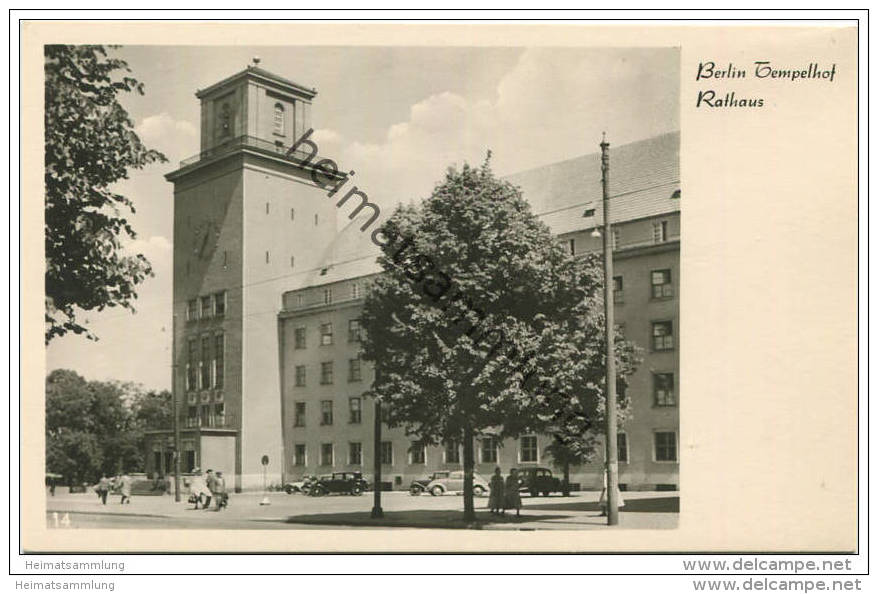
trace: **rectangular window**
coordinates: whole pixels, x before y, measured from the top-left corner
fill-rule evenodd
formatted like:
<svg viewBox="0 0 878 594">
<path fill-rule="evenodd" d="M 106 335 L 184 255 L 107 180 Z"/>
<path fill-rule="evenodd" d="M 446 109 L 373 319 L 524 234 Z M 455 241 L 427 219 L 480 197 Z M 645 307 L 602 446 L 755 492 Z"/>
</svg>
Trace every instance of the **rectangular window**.
<svg viewBox="0 0 878 594">
<path fill-rule="evenodd" d="M 200 298 L 201 304 L 201 318 L 208 318 L 212 317 L 212 296 L 205 296 Z"/>
<path fill-rule="evenodd" d="M 306 402 L 295 402 L 294 407 L 294 427 L 302 427 L 306 426 Z"/>
<path fill-rule="evenodd" d="M 224 317 L 226 306 L 226 294 L 225 291 L 214 294 L 214 315 L 217 317 Z"/>
<path fill-rule="evenodd" d="M 210 376 L 210 358 L 211 340 L 209 336 L 204 336 L 202 339 L 201 349 L 202 347 L 200 366 L 201 375 L 200 376 L 201 383 L 200 385 L 201 389 L 207 389 L 211 387 Z"/>
<path fill-rule="evenodd" d="M 214 371 L 215 373 L 214 384 L 217 389 L 222 389 L 224 386 L 224 334 L 214 336 Z"/>
<path fill-rule="evenodd" d="M 445 462 L 452 464 L 458 464 L 461 462 L 460 449 L 460 444 L 456 441 L 451 441 L 445 444 Z"/>
<path fill-rule="evenodd" d="M 359 319 L 353 319 L 349 321 L 349 333 L 348 342 L 361 342 L 361 325 Z"/>
<path fill-rule="evenodd" d="M 359 358 L 349 359 L 349 373 L 348 382 L 358 382 L 362 380 L 361 366 L 361 362 Z"/>
<path fill-rule="evenodd" d="M 675 406 L 676 402 L 674 390 L 674 373 L 653 373 L 654 402 L 655 406 Z"/>
<path fill-rule="evenodd" d="M 331 288 L 327 288 L 323 290 L 323 296 L 324 304 L 331 304 L 332 302 L 332 292 Z"/>
<path fill-rule="evenodd" d="M 410 459 L 410 464 L 426 464 L 426 452 L 425 447 L 422 443 L 416 442 L 412 442 L 409 449 Z"/>
<path fill-rule="evenodd" d="M 270 253 L 267 249 L 265 252 L 265 263 L 270 263 Z"/>
<path fill-rule="evenodd" d="M 628 463 L 628 449 L 627 434 L 623 433 L 617 433 L 617 458 L 618 462 Z"/>
<path fill-rule="evenodd" d="M 187 321 L 194 321 L 198 319 L 198 299 L 192 299 L 187 302 Z"/>
<path fill-rule="evenodd" d="M 305 303 L 304 294 L 297 294 L 296 297 L 296 301 L 297 307 L 303 307 Z"/>
<path fill-rule="evenodd" d="M 294 466 L 306 466 L 306 444 L 299 443 L 294 445 Z"/>
<path fill-rule="evenodd" d="M 620 242 L 620 230 L 616 227 L 611 228 L 612 246 L 612 250 L 618 249 Z"/>
<path fill-rule="evenodd" d="M 270 214 L 270 204 L 271 203 L 267 202 L 265 204 L 265 210 L 266 214 Z"/>
<path fill-rule="evenodd" d="M 575 255 L 575 239 L 569 239 L 568 242 L 568 249 L 570 256 Z"/>
<path fill-rule="evenodd" d="M 349 423 L 354 424 L 360 424 L 362 420 L 362 402 L 360 397 L 350 397 L 349 400 Z"/>
<path fill-rule="evenodd" d="M 321 446 L 321 457 L 320 464 L 323 466 L 333 466 L 333 443 L 322 443 Z"/>
<path fill-rule="evenodd" d="M 393 449 L 391 441 L 382 441 L 380 455 L 382 464 L 393 465 Z"/>
<path fill-rule="evenodd" d="M 327 362 L 321 362 L 321 376 L 320 383 L 324 385 L 328 385 L 333 383 L 333 361 Z"/>
<path fill-rule="evenodd" d="M 655 442 L 655 461 L 660 462 L 677 462 L 677 454 L 676 433 L 672 431 L 668 432 L 655 432 L 654 436 Z"/>
<path fill-rule="evenodd" d="M 306 349 L 306 327 L 297 327 L 294 332 L 294 339 L 295 349 Z"/>
<path fill-rule="evenodd" d="M 671 280 L 671 273 L 670 269 L 665 269 L 661 270 L 655 270 L 651 272 L 651 299 L 661 299 L 668 298 L 673 296 L 673 288 Z"/>
<path fill-rule="evenodd" d="M 362 465 L 362 443 L 358 442 L 349 442 L 349 450 L 348 463 L 351 465 L 355 465 L 357 466 Z"/>
<path fill-rule="evenodd" d="M 295 267 L 295 258 L 296 257 L 292 256 L 290 258 L 290 267 L 293 268 Z"/>
<path fill-rule="evenodd" d="M 652 347 L 654 351 L 671 350 L 674 348 L 673 329 L 672 321 L 652 322 Z"/>
<path fill-rule="evenodd" d="M 498 440 L 495 438 L 483 438 L 481 441 L 481 462 L 486 463 L 496 463 L 498 460 Z"/>
<path fill-rule="evenodd" d="M 538 462 L 538 457 L 537 440 L 536 436 L 522 436 L 520 439 L 520 462 Z"/>
<path fill-rule="evenodd" d="M 330 400 L 322 400 L 321 403 L 321 425 L 333 425 L 333 402 Z"/>
<path fill-rule="evenodd" d="M 295 386 L 300 387 L 306 387 L 306 366 L 300 365 L 295 367 Z"/>
<path fill-rule="evenodd" d="M 667 221 L 663 221 L 659 222 L 653 222 L 653 243 L 661 243 L 667 241 Z"/>
<path fill-rule="evenodd" d="M 296 209 L 292 208 L 290 210 L 290 220 L 293 221 L 295 220 L 295 210 Z"/>
<path fill-rule="evenodd" d="M 623 276 L 613 276 L 613 303 L 624 303 L 623 280 Z"/>
<path fill-rule="evenodd" d="M 197 374 L 198 364 L 197 341 L 194 339 L 190 339 L 188 343 L 187 375 L 187 390 L 197 390 Z"/>
<path fill-rule="evenodd" d="M 351 293 L 352 299 L 358 299 L 360 296 L 360 287 L 359 283 L 355 282 L 353 282 L 351 286 Z"/>
<path fill-rule="evenodd" d="M 325 323 L 320 325 L 320 332 L 321 336 L 320 340 L 320 344 L 325 346 L 333 344 L 333 329 L 331 323 Z"/>
</svg>

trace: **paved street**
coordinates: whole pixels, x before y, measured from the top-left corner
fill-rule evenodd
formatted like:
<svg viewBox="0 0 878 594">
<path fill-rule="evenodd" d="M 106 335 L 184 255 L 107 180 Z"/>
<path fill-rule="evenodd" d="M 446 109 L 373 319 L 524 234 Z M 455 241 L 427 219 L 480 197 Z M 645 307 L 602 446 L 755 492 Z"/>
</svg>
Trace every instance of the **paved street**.
<svg viewBox="0 0 878 594">
<path fill-rule="evenodd" d="M 232 494 L 229 508 L 220 512 L 195 510 L 191 504 L 174 502 L 173 496 L 134 496 L 132 504 L 120 505 L 119 495 L 111 497 L 103 506 L 94 493 L 68 494 L 59 490 L 55 497 L 46 497 L 47 523 L 50 528 L 66 529 L 77 528 L 200 529 L 294 529 L 335 527 L 382 528 L 465 528 L 521 530 L 572 529 L 607 529 L 605 518 L 599 515 L 598 492 L 573 493 L 571 497 L 556 496 L 532 498 L 523 495 L 522 518 L 514 518 L 514 513 L 501 518 L 492 515 L 486 510 L 487 498 L 476 498 L 477 524 L 470 526 L 462 522 L 463 497 L 451 495 L 433 497 L 429 495 L 411 496 L 406 492 L 383 493 L 382 506 L 386 516 L 382 521 L 369 518 L 373 495 L 312 497 L 270 493 L 270 505 L 260 505 L 263 495 L 258 493 Z M 626 505 L 620 514 L 620 527 L 625 528 L 671 529 L 677 526 L 679 500 L 677 492 L 630 492 L 624 494 Z"/>
</svg>

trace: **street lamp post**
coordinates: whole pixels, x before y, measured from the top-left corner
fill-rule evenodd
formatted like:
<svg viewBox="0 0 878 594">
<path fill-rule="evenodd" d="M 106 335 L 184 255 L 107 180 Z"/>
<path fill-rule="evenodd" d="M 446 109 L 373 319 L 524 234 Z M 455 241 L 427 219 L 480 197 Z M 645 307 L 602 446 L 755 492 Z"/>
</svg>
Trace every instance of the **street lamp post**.
<svg viewBox="0 0 878 594">
<path fill-rule="evenodd" d="M 381 422 L 381 402 L 376 399 L 374 405 L 374 434 L 373 455 L 374 473 L 373 496 L 374 500 L 371 512 L 371 518 L 383 518 L 384 514 L 381 505 Z"/>
<path fill-rule="evenodd" d="M 177 379 L 176 340 L 177 317 L 175 313 L 173 317 L 172 330 L 172 381 L 171 385 L 173 416 L 173 429 L 174 449 L 173 453 L 174 473 L 174 484 L 175 502 L 181 502 L 180 460 L 180 434 L 179 419 Z"/>
<path fill-rule="evenodd" d="M 606 375 L 605 382 L 606 453 L 607 497 L 607 525 L 618 525 L 618 462 L 617 439 L 616 398 L 616 378 L 614 344 L 613 272 L 613 250 L 610 218 L 609 187 L 609 144 L 604 133 L 601 143 L 601 159 L 603 206 L 603 244 L 604 278 L 605 336 Z"/>
</svg>

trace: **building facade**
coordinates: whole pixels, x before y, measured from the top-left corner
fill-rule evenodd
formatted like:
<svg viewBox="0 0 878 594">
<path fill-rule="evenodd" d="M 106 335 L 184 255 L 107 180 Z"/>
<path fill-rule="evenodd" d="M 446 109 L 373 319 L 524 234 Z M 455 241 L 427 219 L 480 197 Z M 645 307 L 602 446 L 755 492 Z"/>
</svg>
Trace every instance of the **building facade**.
<svg viewBox="0 0 878 594">
<path fill-rule="evenodd" d="M 316 183 L 310 165 L 285 153 L 310 126 L 310 108 L 317 92 L 253 66 L 195 94 L 201 101 L 201 152 L 166 176 L 174 185 L 174 387 L 182 430 L 181 465 L 184 473 L 196 466 L 218 469 L 234 477 L 236 489 L 260 487 L 264 470 L 270 484 L 341 470 L 371 471 L 373 458 L 373 403 L 363 396 L 373 380 L 373 368 L 359 357 L 359 314 L 371 281 L 379 272 L 377 249 L 355 220 L 342 227 L 337 217 L 345 215 Z M 671 133 L 611 150 L 611 195 L 613 207 L 616 318 L 626 336 L 643 349 L 644 361 L 628 383 L 633 409 L 619 432 L 620 484 L 629 489 L 677 489 L 679 448 L 679 134 Z M 509 176 L 557 238 L 575 256 L 601 249 L 601 240 L 593 235 L 601 226 L 600 156 L 596 153 Z M 399 489 L 434 470 L 461 468 L 462 444 L 421 448 L 400 428 L 384 429 L 380 451 L 383 479 Z M 482 440 L 475 445 L 477 472 L 489 475 L 495 467 L 552 466 L 546 451 L 550 436 L 527 435 L 513 441 Z M 146 471 L 164 474 L 171 472 L 173 438 L 167 429 L 151 433 Z M 572 469 L 571 481 L 585 488 L 601 488 L 601 463 L 597 462 Z"/>
</svg>

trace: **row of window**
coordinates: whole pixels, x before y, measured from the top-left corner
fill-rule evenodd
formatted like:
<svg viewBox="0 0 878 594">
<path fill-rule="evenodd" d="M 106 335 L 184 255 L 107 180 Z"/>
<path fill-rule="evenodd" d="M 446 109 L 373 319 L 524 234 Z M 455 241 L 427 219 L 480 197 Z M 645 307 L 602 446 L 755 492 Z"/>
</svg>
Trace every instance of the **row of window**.
<svg viewBox="0 0 878 594">
<path fill-rule="evenodd" d="M 360 424 L 362 421 L 362 397 L 350 397 L 348 400 L 348 424 Z M 320 403 L 320 425 L 325 426 L 334 425 L 334 404 L 332 400 L 322 400 Z M 294 402 L 294 418 L 293 423 L 295 427 L 305 427 L 307 422 L 307 411 L 306 402 L 300 401 Z"/>
<path fill-rule="evenodd" d="M 674 294 L 670 269 L 651 270 L 650 281 L 650 300 L 662 300 L 671 298 Z M 613 276 L 613 299 L 614 303 L 619 304 L 624 303 L 624 285 L 622 276 Z"/>
<path fill-rule="evenodd" d="M 222 389 L 224 385 L 224 350 L 225 342 L 223 333 L 205 335 L 198 338 L 192 338 L 188 339 L 186 370 L 186 387 L 188 391 L 212 389 Z"/>
<path fill-rule="evenodd" d="M 226 309 L 226 291 L 216 293 L 202 296 L 198 298 L 191 299 L 187 302 L 186 317 L 187 322 L 202 319 L 219 318 L 224 317 Z"/>
<path fill-rule="evenodd" d="M 363 296 L 363 285 L 359 282 L 350 282 L 348 288 L 349 290 L 347 299 L 358 299 Z M 327 287 L 322 290 L 322 297 L 321 301 L 325 306 L 333 303 L 333 287 Z M 296 307 L 304 307 L 306 305 L 306 297 L 305 293 L 300 293 L 296 295 Z M 329 270 L 325 268 L 321 272 L 321 276 Z M 346 300 L 342 295 L 342 301 Z"/>
<path fill-rule="evenodd" d="M 667 242 L 669 237 L 668 232 L 668 221 L 657 221 L 652 224 L 652 243 L 657 244 Z M 611 241 L 612 249 L 619 249 L 621 236 L 620 229 L 617 227 L 611 227 Z M 571 255 L 577 255 L 575 238 L 571 238 L 567 240 L 566 250 Z M 596 209 L 590 208 L 585 211 L 585 217 L 594 216 Z"/>
<path fill-rule="evenodd" d="M 670 407 L 676 405 L 674 373 L 653 373 L 653 397 L 655 406 Z M 349 402 L 349 423 L 356 424 L 360 423 L 362 407 L 361 397 L 350 397 Z M 321 425 L 333 425 L 333 400 L 321 400 L 320 404 L 321 410 Z M 348 382 L 362 381 L 362 371 L 360 359 L 349 359 Z M 298 428 L 306 425 L 306 402 L 302 401 L 294 402 L 295 416 L 294 423 Z M 321 363 L 321 384 L 333 384 L 332 362 Z M 296 366 L 296 386 L 302 387 L 306 385 L 306 366 Z"/>
<path fill-rule="evenodd" d="M 656 431 L 653 435 L 653 461 L 658 462 L 677 462 L 677 437 L 675 431 Z M 519 463 L 536 463 L 540 462 L 536 435 L 520 437 L 517 459 Z M 477 452 L 477 463 L 498 463 L 499 453 L 500 441 L 491 437 L 480 440 Z M 413 465 L 423 465 L 427 463 L 425 446 L 418 442 L 410 442 L 407 452 L 407 463 Z M 460 464 L 462 460 L 460 443 L 450 442 L 443 448 L 442 463 Z M 335 443 L 330 443 L 320 443 L 319 466 L 332 466 L 336 465 Z M 348 453 L 346 461 L 347 465 L 363 465 L 363 451 L 362 442 L 348 442 Z M 626 433 L 619 433 L 617 437 L 618 462 L 629 463 L 629 445 Z M 298 466 L 308 466 L 306 443 L 295 443 L 293 449 L 293 465 Z M 392 441 L 382 441 L 380 447 L 380 459 L 382 464 L 394 465 L 394 450 Z"/>
<path fill-rule="evenodd" d="M 359 319 L 353 319 L 348 321 L 348 329 L 347 338 L 348 342 L 361 342 L 362 336 L 362 328 Z M 324 323 L 319 325 L 319 345 L 326 346 L 333 344 L 333 324 L 331 323 Z M 307 327 L 297 327 L 294 331 L 294 349 L 303 349 L 307 348 Z"/>
<path fill-rule="evenodd" d="M 348 372 L 347 381 L 350 383 L 362 381 L 362 367 L 360 358 L 348 359 Z M 320 385 L 332 385 L 334 382 L 334 361 L 320 362 Z M 294 370 L 295 374 L 295 387 L 307 387 L 307 365 L 297 365 Z"/>
</svg>

